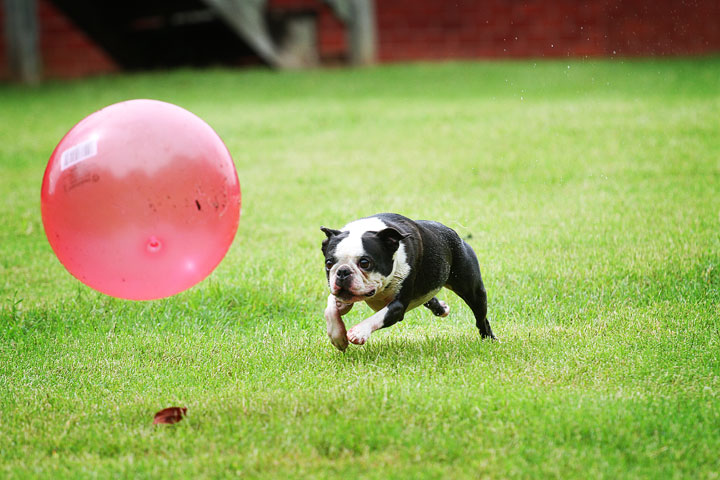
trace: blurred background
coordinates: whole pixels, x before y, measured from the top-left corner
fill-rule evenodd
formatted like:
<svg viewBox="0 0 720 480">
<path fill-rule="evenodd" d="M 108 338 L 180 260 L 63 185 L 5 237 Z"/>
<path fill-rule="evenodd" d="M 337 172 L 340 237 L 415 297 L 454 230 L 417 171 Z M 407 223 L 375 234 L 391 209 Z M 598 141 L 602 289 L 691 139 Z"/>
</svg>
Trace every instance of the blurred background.
<svg viewBox="0 0 720 480">
<path fill-rule="evenodd" d="M 448 59 L 671 56 L 702 55 L 720 51 L 720 0 L 279 0 L 0 0 L 0 81 L 36 83 L 46 79 L 80 77 L 114 72 L 185 67 L 254 66 L 282 69 Z"/>
</svg>

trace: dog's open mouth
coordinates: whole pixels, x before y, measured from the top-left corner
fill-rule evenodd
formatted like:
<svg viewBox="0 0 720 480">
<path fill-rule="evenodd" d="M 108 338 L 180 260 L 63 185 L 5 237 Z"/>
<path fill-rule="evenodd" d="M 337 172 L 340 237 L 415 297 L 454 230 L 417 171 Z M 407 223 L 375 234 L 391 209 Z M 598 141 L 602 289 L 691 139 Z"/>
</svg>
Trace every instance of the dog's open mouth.
<svg viewBox="0 0 720 480">
<path fill-rule="evenodd" d="M 358 294 L 354 293 L 347 289 L 343 288 L 333 295 L 342 301 L 351 302 L 360 301 L 366 298 L 373 297 L 376 293 L 376 289 L 372 289 L 372 290 L 366 293 L 362 294 Z"/>
<path fill-rule="evenodd" d="M 357 297 L 349 290 L 344 288 L 340 288 L 334 295 L 338 298 L 342 300 L 349 300 L 355 297 Z"/>
</svg>

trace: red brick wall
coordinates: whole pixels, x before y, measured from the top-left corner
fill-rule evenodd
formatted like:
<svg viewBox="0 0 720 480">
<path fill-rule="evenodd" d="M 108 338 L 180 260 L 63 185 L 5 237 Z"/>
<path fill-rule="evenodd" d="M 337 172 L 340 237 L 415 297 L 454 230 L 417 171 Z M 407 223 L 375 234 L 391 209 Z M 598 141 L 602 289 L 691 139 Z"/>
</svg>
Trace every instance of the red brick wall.
<svg viewBox="0 0 720 480">
<path fill-rule="evenodd" d="M 44 74 L 50 77 L 76 77 L 116 71 L 118 68 L 114 61 L 102 50 L 95 45 L 84 33 L 76 28 L 74 24 L 46 0 L 38 0 L 38 13 L 40 29 L 40 43 Z"/>
<path fill-rule="evenodd" d="M 527 57 L 686 55 L 720 52 L 720 0 L 506 0 L 375 0 L 378 31 L 378 55 L 381 62 L 463 58 Z M 38 0 L 41 51 L 45 77 L 81 76 L 115 71 L 118 67 L 103 51 L 96 46 L 47 0 Z M 345 27 L 322 0 L 268 0 L 271 9 L 314 9 L 318 16 L 318 42 L 321 59 L 329 60 L 344 56 L 348 52 Z M 2 3 L 0 0 L 0 79 L 8 77 Z"/>
<path fill-rule="evenodd" d="M 574 0 L 549 1 L 545 0 L 534 0 L 522 2 L 509 0 L 492 0 L 484 1 L 460 0 L 449 2 L 442 0 L 425 0 L 421 3 L 410 0 L 384 0 L 377 3 L 377 15 L 379 42 L 379 57 L 381 61 L 411 60 L 420 58 L 429 59 L 494 57 L 510 56 L 514 57 L 580 55 L 602 55 L 602 8 L 591 4 L 585 6 Z"/>
<path fill-rule="evenodd" d="M 619 55 L 628 56 L 701 54 L 720 51 L 720 1 L 716 0 L 639 0 L 631 1 L 613 0 L 607 10 L 607 44 L 606 53 L 611 54 L 615 52 Z"/>
<path fill-rule="evenodd" d="M 504 57 L 548 57 L 621 55 L 626 56 L 649 55 L 675 55 L 696 54 L 720 51 L 720 1 L 716 0 L 623 0 L 483 0 L 376 0 L 380 61 L 407 61 L 421 59 Z"/>
<path fill-rule="evenodd" d="M 7 52 L 5 42 L 5 20 L 3 6 L 2 2 L 0 2 L 0 80 L 6 79 L 8 75 L 7 66 L 8 59 L 7 58 Z"/>
<path fill-rule="evenodd" d="M 38 0 L 39 41 L 43 65 L 43 76 L 48 77 L 77 77 L 95 74 L 112 72 L 118 69 L 117 65 L 82 32 L 75 27 L 68 19 L 46 0 Z M 8 78 L 7 60 L 5 44 L 4 15 L 0 1 L 0 79 Z"/>
</svg>

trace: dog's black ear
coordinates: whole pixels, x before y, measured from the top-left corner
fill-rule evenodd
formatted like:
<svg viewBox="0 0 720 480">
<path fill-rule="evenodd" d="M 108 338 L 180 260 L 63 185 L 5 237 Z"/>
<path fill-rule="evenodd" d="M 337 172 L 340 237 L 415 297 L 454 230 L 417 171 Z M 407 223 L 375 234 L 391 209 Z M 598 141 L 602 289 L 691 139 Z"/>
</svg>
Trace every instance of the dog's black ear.
<svg viewBox="0 0 720 480">
<path fill-rule="evenodd" d="M 404 234 L 395 229 L 391 227 L 389 227 L 381 231 L 377 232 L 377 237 L 385 243 L 393 252 L 397 250 L 399 246 L 400 241 L 408 237 L 411 234 Z"/>
<path fill-rule="evenodd" d="M 341 231 L 333 229 L 328 228 L 323 226 L 321 226 L 321 230 L 325 233 L 328 239 L 341 233 Z"/>
<path fill-rule="evenodd" d="M 323 240 L 321 248 L 323 253 L 323 255 L 327 255 L 327 250 L 328 244 L 331 238 L 341 233 L 341 231 L 324 227 L 325 226 L 321 226 L 321 230 L 326 234 L 327 238 Z"/>
</svg>

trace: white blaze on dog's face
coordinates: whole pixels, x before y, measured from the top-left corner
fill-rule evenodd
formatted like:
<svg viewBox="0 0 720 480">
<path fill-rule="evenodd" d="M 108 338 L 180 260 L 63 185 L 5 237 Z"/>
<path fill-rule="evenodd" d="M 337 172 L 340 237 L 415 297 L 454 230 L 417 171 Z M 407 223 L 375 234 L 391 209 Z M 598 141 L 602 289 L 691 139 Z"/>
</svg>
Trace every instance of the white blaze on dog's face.
<svg viewBox="0 0 720 480">
<path fill-rule="evenodd" d="M 342 230 L 322 229 L 328 235 L 322 247 L 326 262 L 326 272 L 331 293 L 342 302 L 349 303 L 366 300 L 383 291 L 391 281 L 397 268 L 396 257 L 404 256 L 403 247 L 399 240 L 406 237 L 374 216 L 349 223 Z"/>
</svg>

